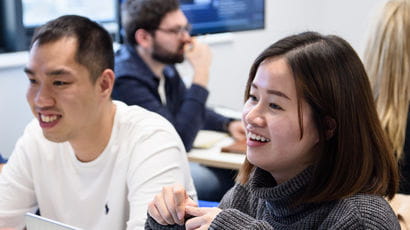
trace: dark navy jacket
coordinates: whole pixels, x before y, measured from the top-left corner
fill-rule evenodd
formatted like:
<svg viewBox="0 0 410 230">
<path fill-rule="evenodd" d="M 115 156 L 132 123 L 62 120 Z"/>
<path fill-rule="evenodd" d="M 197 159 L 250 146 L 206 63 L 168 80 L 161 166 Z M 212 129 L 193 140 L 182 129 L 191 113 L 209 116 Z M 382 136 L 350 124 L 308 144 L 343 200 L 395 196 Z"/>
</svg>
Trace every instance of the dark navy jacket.
<svg viewBox="0 0 410 230">
<path fill-rule="evenodd" d="M 122 45 L 115 55 L 115 70 L 116 78 L 113 93 L 113 99 L 120 100 L 129 105 L 139 105 L 149 110 L 160 114 L 172 123 L 180 136 L 184 144 L 187 151 L 191 150 L 195 137 L 200 129 L 206 129 L 226 132 L 226 125 L 231 119 L 218 114 L 211 110 L 206 108 L 206 102 L 208 95 L 208 91 L 199 85 L 193 84 L 187 89 L 185 85 L 174 66 L 167 66 L 164 71 L 165 80 L 165 90 L 167 105 L 162 105 L 158 90 L 159 80 L 141 58 L 133 47 L 129 45 Z"/>
</svg>

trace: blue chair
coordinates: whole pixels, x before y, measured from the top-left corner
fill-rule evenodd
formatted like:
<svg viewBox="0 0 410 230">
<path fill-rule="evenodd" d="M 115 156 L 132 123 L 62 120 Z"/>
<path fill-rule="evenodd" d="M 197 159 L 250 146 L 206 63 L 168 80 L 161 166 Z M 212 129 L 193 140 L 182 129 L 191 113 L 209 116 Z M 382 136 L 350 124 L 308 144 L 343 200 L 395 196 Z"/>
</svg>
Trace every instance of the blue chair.
<svg viewBox="0 0 410 230">
<path fill-rule="evenodd" d="M 219 202 L 209 201 L 202 200 L 198 200 L 198 206 L 201 207 L 217 207 L 219 204 Z"/>
<path fill-rule="evenodd" d="M 0 152 L 0 164 L 7 163 L 7 159 L 4 158 L 1 154 Z"/>
</svg>

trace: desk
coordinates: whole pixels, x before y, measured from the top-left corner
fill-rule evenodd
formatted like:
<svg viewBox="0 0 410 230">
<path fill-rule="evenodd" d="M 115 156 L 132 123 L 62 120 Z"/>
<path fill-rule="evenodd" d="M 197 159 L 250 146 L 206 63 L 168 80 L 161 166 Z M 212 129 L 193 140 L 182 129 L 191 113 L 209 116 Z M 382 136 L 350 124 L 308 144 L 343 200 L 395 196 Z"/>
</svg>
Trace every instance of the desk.
<svg viewBox="0 0 410 230">
<path fill-rule="evenodd" d="M 233 143 L 233 139 L 230 137 L 226 137 L 214 145 L 213 147 L 205 149 L 201 149 L 193 148 L 188 154 L 188 160 L 192 162 L 196 162 L 204 165 L 209 166 L 228 169 L 239 169 L 241 166 L 246 156 L 243 154 L 229 153 L 221 152 L 221 147 Z"/>
</svg>

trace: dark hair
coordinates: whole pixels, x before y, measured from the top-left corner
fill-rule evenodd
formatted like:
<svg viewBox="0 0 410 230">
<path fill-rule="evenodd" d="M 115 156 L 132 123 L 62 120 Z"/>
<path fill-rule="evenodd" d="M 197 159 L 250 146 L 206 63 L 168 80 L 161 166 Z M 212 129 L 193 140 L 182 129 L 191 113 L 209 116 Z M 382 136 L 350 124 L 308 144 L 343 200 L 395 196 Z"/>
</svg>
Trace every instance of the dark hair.
<svg viewBox="0 0 410 230">
<path fill-rule="evenodd" d="M 73 15 L 66 15 L 48 22 L 36 30 L 33 36 L 30 47 L 31 48 L 36 41 L 40 45 L 53 42 L 65 37 L 72 37 L 77 39 L 77 47 L 75 59 L 80 64 L 84 65 L 90 72 L 91 81 L 94 83 L 105 69 L 114 69 L 114 56 L 111 36 L 109 34 L 102 26 L 84 17 Z"/>
<path fill-rule="evenodd" d="M 169 13 L 175 11 L 179 9 L 179 0 L 127 0 L 122 6 L 122 25 L 125 31 L 126 39 L 127 42 L 132 45 L 136 45 L 137 43 L 134 38 L 135 32 L 139 29 L 144 29 L 148 31 L 152 31 L 158 28 L 162 20 L 168 12 Z"/>
<path fill-rule="evenodd" d="M 304 98 L 312 109 L 315 123 L 319 133 L 320 141 L 312 179 L 308 187 L 299 200 L 303 202 L 320 202 L 341 199 L 358 193 L 375 194 L 393 198 L 398 186 L 398 178 L 397 163 L 380 124 L 375 107 L 369 82 L 362 62 L 351 46 L 342 38 L 335 36 L 323 36 L 314 32 L 306 32 L 300 34 L 287 37 L 275 43 L 262 52 L 256 59 L 251 68 L 245 92 L 245 101 L 248 97 L 251 85 L 259 66 L 264 60 L 280 57 L 286 60 L 294 76 L 298 98 Z M 239 183 L 246 183 L 255 167 L 246 160 L 237 178 Z M 328 129 L 326 123 L 329 118 L 336 122 L 336 130 L 331 138 L 326 138 L 325 133 Z M 299 125 L 303 128 L 301 116 L 301 104 L 299 99 Z M 304 131 L 301 127 L 301 137 Z"/>
</svg>

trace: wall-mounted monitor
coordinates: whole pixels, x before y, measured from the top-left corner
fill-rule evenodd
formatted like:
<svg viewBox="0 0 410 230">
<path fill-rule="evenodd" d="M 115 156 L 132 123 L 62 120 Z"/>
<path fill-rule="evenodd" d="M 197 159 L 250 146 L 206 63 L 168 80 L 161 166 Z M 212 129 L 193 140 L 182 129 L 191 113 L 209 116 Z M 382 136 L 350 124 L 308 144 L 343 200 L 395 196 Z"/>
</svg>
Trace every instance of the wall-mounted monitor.
<svg viewBox="0 0 410 230">
<path fill-rule="evenodd" d="M 265 26 L 265 0 L 180 0 L 181 8 L 192 25 L 192 33 L 193 35 L 243 31 L 259 29 L 263 29 Z"/>
<path fill-rule="evenodd" d="M 191 35 L 200 35 L 220 33 L 243 31 L 262 29 L 265 27 L 265 0 L 180 0 L 180 7 L 192 25 L 192 31 Z M 120 24 L 120 32 L 118 33 L 120 36 L 119 42 L 122 44 L 124 33 Z M 118 0 L 120 4 L 121 4 L 127 0 Z"/>
<path fill-rule="evenodd" d="M 116 34 L 118 30 L 118 0 L 57 0 L 2 0 L 4 5 L 3 10 L 1 13 L 5 15 L 5 20 L 9 26 L 3 30 L 4 34 L 8 34 L 6 41 L 6 48 L 10 51 L 15 51 L 27 49 L 30 41 L 35 29 L 39 26 L 44 24 L 48 21 L 63 15 L 72 14 L 85 16 L 102 24 L 111 34 Z"/>
<path fill-rule="evenodd" d="M 0 47 L 0 51 L 10 52 L 14 51 L 27 50 L 35 28 L 59 16 L 67 14 L 76 14 L 86 16 L 100 23 L 114 36 L 116 40 L 121 42 L 119 20 L 120 22 L 120 4 L 126 0 L 15 0 L 0 0 L 0 14 L 2 18 L 3 25 L 0 29 L 1 38 L 0 43 L 3 42 L 3 47 Z M 265 0 L 180 0 L 181 8 L 186 15 L 193 27 L 192 35 L 208 34 L 263 29 L 265 25 Z"/>
</svg>

